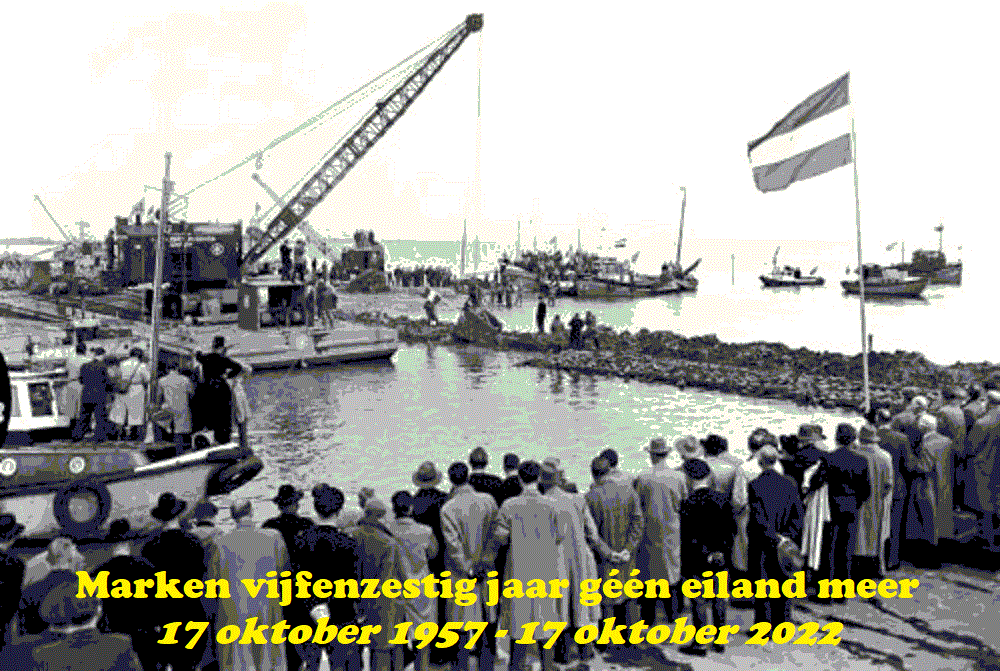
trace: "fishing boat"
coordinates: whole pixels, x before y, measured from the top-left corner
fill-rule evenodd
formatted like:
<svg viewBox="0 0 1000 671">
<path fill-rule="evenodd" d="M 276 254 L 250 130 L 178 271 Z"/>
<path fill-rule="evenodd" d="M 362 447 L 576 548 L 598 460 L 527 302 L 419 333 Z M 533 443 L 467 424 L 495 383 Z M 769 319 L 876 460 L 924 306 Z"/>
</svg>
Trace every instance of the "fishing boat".
<svg viewBox="0 0 1000 671">
<path fill-rule="evenodd" d="M 949 262 L 943 250 L 943 235 L 944 225 L 941 223 L 933 229 L 939 234 L 939 246 L 937 250 L 918 249 L 912 252 L 911 261 L 907 263 L 902 260 L 905 255 L 905 242 L 901 250 L 901 262 L 890 267 L 900 270 L 917 277 L 927 277 L 930 284 L 962 285 L 963 261 Z M 896 244 L 892 243 L 891 247 Z"/>
<path fill-rule="evenodd" d="M 892 267 L 885 267 L 875 264 L 865 264 L 863 270 L 864 291 L 866 296 L 879 297 L 905 297 L 916 298 L 921 296 L 929 281 L 928 277 L 912 277 L 905 272 Z M 843 280 L 841 284 L 845 293 L 852 294 L 858 294 L 860 290 L 859 280 Z"/>
<path fill-rule="evenodd" d="M 814 268 L 809 274 L 803 274 L 799 268 L 788 266 L 779 267 L 774 266 L 770 274 L 762 274 L 759 277 L 765 288 L 788 287 L 819 286 L 824 286 L 825 282 L 824 278 L 815 274 L 818 268 Z"/>
<path fill-rule="evenodd" d="M 819 266 L 813 268 L 808 274 L 803 274 L 800 268 L 788 265 L 778 266 L 779 245 L 776 249 L 772 259 L 772 271 L 768 274 L 763 274 L 759 276 L 765 288 L 816 286 L 822 286 L 826 283 L 823 277 L 816 275 Z"/>
</svg>

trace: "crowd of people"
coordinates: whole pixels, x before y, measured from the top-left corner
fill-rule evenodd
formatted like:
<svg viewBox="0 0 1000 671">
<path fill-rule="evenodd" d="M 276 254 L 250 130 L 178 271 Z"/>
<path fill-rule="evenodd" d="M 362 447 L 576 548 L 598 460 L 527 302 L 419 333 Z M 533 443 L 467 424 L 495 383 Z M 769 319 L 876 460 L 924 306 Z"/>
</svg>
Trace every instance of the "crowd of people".
<svg viewBox="0 0 1000 671">
<path fill-rule="evenodd" d="M 63 389 L 62 409 L 71 419 L 71 436 L 74 441 L 81 441 L 89 434 L 97 443 L 109 440 L 143 440 L 150 421 L 158 441 L 174 442 L 176 454 L 191 450 L 193 434 L 204 429 L 210 431 L 218 444 L 228 443 L 232 436 L 232 426 L 237 426 L 241 446 L 247 446 L 246 424 L 250 415 L 249 403 L 243 383 L 251 368 L 227 357 L 224 337 L 215 336 L 211 352 L 196 354 L 189 367 L 175 360 L 168 365 L 166 375 L 154 379 L 145 349 L 133 346 L 126 355 L 116 353 L 108 354 L 102 346 L 90 348 L 82 341 L 66 362 L 68 382 Z M 149 385 L 156 385 L 155 402 L 149 405 Z"/>
<path fill-rule="evenodd" d="M 355 507 L 338 488 L 322 482 L 311 488 L 314 520 L 300 511 L 305 492 L 283 483 L 273 500 L 281 514 L 256 526 L 250 501 L 236 501 L 229 510 L 236 527 L 225 531 L 216 526 L 217 507 L 203 499 L 185 516 L 187 504 L 171 493 L 163 494 L 150 514 L 161 524 L 152 534 L 136 534 L 124 519 L 112 522 L 107 541 L 111 556 L 90 570 L 92 576 L 108 569 L 109 579 L 149 577 L 164 569 L 171 578 L 243 580 L 307 570 L 313 579 L 427 581 L 476 578 L 473 601 L 436 597 L 425 590 L 413 597 L 365 599 L 348 591 L 340 598 L 311 595 L 282 606 L 263 589 L 255 598 L 240 590 L 230 599 L 176 599 L 157 603 L 76 596 L 76 573 L 85 563 L 69 539 L 60 538 L 25 564 L 8 551 L 23 527 L 10 515 L 0 515 L 0 619 L 9 625 L 0 668 L 166 670 L 318 669 L 324 654 L 333 670 L 360 670 L 363 646 L 338 642 L 218 644 L 215 633 L 253 617 L 258 625 L 379 624 L 367 644 L 371 670 L 400 671 L 413 661 L 416 671 L 438 664 L 465 671 L 474 656 L 480 669 L 495 668 L 497 628 L 535 641 L 543 670 L 577 656 L 585 664 L 601 653 L 642 656 L 644 644 L 575 644 L 574 632 L 612 617 L 624 625 L 670 623 L 686 612 L 695 628 L 726 623 L 728 599 L 684 598 L 681 583 L 722 571 L 754 581 L 754 620 L 775 625 L 791 620 L 791 602 L 776 586 L 800 570 L 807 574 L 808 598 L 819 602 L 842 601 L 842 596 L 815 591 L 818 580 L 877 579 L 904 561 L 920 568 L 940 565 L 940 540 L 958 535 L 956 519 L 974 514 L 990 551 L 997 552 L 1000 436 L 1000 379 L 969 396 L 962 389 L 945 388 L 936 407 L 910 389 L 903 408 L 874 410 L 863 425 L 839 423 L 830 443 L 821 424 L 803 424 L 795 435 L 780 436 L 759 427 L 748 436 L 749 459 L 732 456 L 725 436 L 652 438 L 646 448 L 651 467 L 635 475 L 620 470 L 618 452 L 609 448 L 591 460 L 589 490 L 569 481 L 558 457 L 536 460 L 505 454 L 502 475 L 488 472 L 489 454 L 480 446 L 442 473 L 432 461 L 423 462 L 412 475 L 414 489 L 395 492 L 385 503 L 370 486 L 360 489 Z M 469 650 L 467 630 L 451 648 L 418 647 L 412 631 L 421 623 L 488 622 L 485 634 Z M 559 598 L 521 598 L 505 589 L 496 608 L 486 596 L 489 579 L 567 581 Z M 588 581 L 614 578 L 652 581 L 656 589 L 630 599 L 624 590 L 585 601 L 578 598 Z M 193 646 L 157 644 L 168 622 L 211 621 L 208 633 Z M 569 626 L 552 649 L 542 646 L 552 632 L 528 626 L 529 622 L 566 621 Z M 682 645 L 680 652 L 696 656 L 724 653 L 725 643 Z M 510 644 L 509 669 L 522 669 L 531 644 Z M 411 622 L 409 646 L 391 642 L 402 622 Z M 679 457 L 679 467 L 667 466 L 672 451 Z"/>
</svg>

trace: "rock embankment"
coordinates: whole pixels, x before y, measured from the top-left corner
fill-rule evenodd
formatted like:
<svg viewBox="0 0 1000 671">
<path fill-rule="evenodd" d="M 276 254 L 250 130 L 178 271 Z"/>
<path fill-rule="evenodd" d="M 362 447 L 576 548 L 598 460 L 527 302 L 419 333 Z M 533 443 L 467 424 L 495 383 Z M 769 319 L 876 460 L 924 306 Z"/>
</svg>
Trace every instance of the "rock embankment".
<svg viewBox="0 0 1000 671">
<path fill-rule="evenodd" d="M 781 343 L 723 343 L 714 335 L 686 337 L 667 331 L 618 332 L 601 325 L 588 349 L 571 349 L 566 335 L 508 332 L 501 333 L 496 349 L 531 353 L 522 365 L 625 378 L 680 387 L 712 390 L 758 398 L 780 399 L 830 408 L 859 408 L 863 403 L 861 354 L 851 356 L 829 351 L 818 352 L 803 348 L 793 349 Z M 873 406 L 898 404 L 903 387 L 914 387 L 933 397 L 946 385 L 968 386 L 1000 375 L 1000 365 L 983 362 L 941 366 L 927 360 L 922 354 L 898 350 L 894 352 L 870 352 L 869 371 Z M 397 328 L 401 341 L 454 344 L 451 322 L 431 326 L 426 319 L 416 320 L 406 316 L 393 317 L 382 312 L 340 313 L 342 319 Z"/>
</svg>

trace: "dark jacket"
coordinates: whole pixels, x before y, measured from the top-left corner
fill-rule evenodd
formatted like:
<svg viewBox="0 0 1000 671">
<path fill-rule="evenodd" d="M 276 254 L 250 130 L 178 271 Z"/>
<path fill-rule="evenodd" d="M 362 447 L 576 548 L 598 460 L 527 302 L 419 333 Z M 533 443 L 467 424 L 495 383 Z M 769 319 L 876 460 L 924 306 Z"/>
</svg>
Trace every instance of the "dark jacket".
<svg viewBox="0 0 1000 671">
<path fill-rule="evenodd" d="M 81 403 L 93 403 L 97 404 L 106 402 L 110 384 L 107 372 L 107 364 L 103 361 L 98 359 L 85 362 L 80 369 L 80 381 L 82 386 Z"/>
<path fill-rule="evenodd" d="M 886 425 L 877 429 L 880 447 L 890 455 L 894 476 L 892 499 L 898 501 L 906 498 L 908 486 L 905 474 L 907 466 L 913 458 L 913 454 L 909 447 L 909 440 L 904 434 Z"/>
<path fill-rule="evenodd" d="M 831 513 L 856 514 L 858 509 L 872 494 L 867 461 L 862 457 L 854 453 L 846 446 L 840 446 L 826 457 L 823 479 L 829 486 Z"/>
<path fill-rule="evenodd" d="M 208 382 L 212 380 L 221 380 L 234 377 L 243 371 L 242 366 L 228 357 L 215 352 L 211 352 L 207 354 L 198 354 L 197 357 L 202 367 L 202 373 L 204 381 Z"/>
<path fill-rule="evenodd" d="M 680 508 L 681 572 L 686 577 L 700 578 L 702 572 L 707 570 L 718 571 L 723 570 L 729 561 L 736 529 L 735 516 L 728 496 L 715 490 L 704 488 L 692 492 L 682 503 Z M 709 564 L 708 557 L 715 553 L 722 553 L 722 564 Z"/>
<path fill-rule="evenodd" d="M 138 630 L 152 629 L 155 623 L 150 619 L 150 608 L 147 599 L 121 598 L 102 599 L 102 630 L 110 632 L 130 634 Z M 114 580 L 123 579 L 134 585 L 136 579 L 154 579 L 155 569 L 151 563 L 142 558 L 120 554 L 109 559 L 91 571 L 91 576 L 95 577 L 102 571 L 108 571 L 107 585 L 111 586 Z M 168 572 L 168 579 L 172 575 Z"/>
<path fill-rule="evenodd" d="M 323 578 L 333 581 L 340 579 L 360 579 L 360 547 L 358 541 L 332 526 L 323 524 L 315 524 L 295 534 L 293 551 L 300 559 L 299 569 L 311 572 L 313 581 Z M 330 612 L 330 623 L 338 625 L 353 622 L 356 616 L 356 605 L 354 599 L 322 599 L 312 596 L 303 603 L 305 608 L 310 611 L 318 605 L 327 604 Z"/>
<path fill-rule="evenodd" d="M 276 530 L 281 534 L 287 548 L 292 565 L 298 567 L 298 559 L 295 542 L 295 538 L 298 533 L 315 525 L 313 521 L 301 516 L 289 513 L 282 513 L 275 517 L 267 520 L 260 526 L 263 528 Z"/>
<path fill-rule="evenodd" d="M 180 529 L 167 529 L 157 533 L 146 542 L 141 551 L 141 556 L 153 566 L 154 572 L 165 571 L 168 579 L 179 578 L 181 587 L 190 579 L 203 579 L 206 571 L 206 554 L 205 547 L 197 536 Z M 203 621 L 205 617 L 204 607 L 199 599 L 184 598 L 180 599 L 158 599 L 155 625 L 159 626 L 174 621 Z"/>
<path fill-rule="evenodd" d="M 18 611 L 19 635 L 37 635 L 47 630 L 48 624 L 39 616 L 39 609 L 44 599 L 54 587 L 68 581 L 76 581 L 77 577 L 74 572 L 64 569 L 58 569 L 51 572 L 41 580 L 25 587 L 22 591 Z"/>
<path fill-rule="evenodd" d="M 748 502 L 751 511 L 748 527 L 748 534 L 751 546 L 760 548 L 763 552 L 778 546 L 779 536 L 784 536 L 798 543 L 801 534 L 804 517 L 804 508 L 797 485 L 790 477 L 782 475 L 771 469 L 765 469 L 759 476 L 748 484 Z"/>
<path fill-rule="evenodd" d="M 22 559 L 12 554 L 0 550 L 0 637 L 5 627 L 17 613 L 21 596 L 21 590 L 25 569 L 25 564 Z"/>
<path fill-rule="evenodd" d="M 804 479 L 804 474 L 806 470 L 818 462 L 823 460 L 826 453 L 812 445 L 804 445 L 788 458 L 781 460 L 782 467 L 784 474 L 792 478 L 801 489 Z"/>
<path fill-rule="evenodd" d="M 50 642 L 37 645 L 32 652 L 34 664 L 30 671 L 45 669 L 58 669 L 62 671 L 143 671 L 133 649 L 130 639 L 126 636 L 118 634 L 105 634 L 92 629 L 84 629 Z"/>
<path fill-rule="evenodd" d="M 445 547 L 440 512 L 441 508 L 448 498 L 446 493 L 436 488 L 422 488 L 414 495 L 413 504 L 413 518 L 416 522 L 429 526 L 433 532 L 439 548 Z M 428 560 L 428 565 L 432 573 L 440 573 L 444 568 L 444 562 L 443 553 L 439 552 L 437 556 Z"/>
<path fill-rule="evenodd" d="M 522 494 L 522 489 L 517 475 L 511 475 L 503 481 L 501 490 L 502 496 L 498 503 L 500 506 L 506 500 Z"/>
</svg>

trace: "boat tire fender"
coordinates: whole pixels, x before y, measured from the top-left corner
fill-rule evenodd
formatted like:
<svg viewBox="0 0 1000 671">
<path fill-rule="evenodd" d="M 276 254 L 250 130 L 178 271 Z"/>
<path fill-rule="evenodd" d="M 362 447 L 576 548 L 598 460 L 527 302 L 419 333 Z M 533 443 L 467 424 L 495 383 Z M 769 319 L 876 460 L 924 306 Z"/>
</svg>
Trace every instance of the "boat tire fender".
<svg viewBox="0 0 1000 671">
<path fill-rule="evenodd" d="M 263 469 L 263 464 L 257 456 L 250 456 L 230 466 L 221 468 L 209 481 L 206 490 L 207 495 L 211 496 L 228 494 L 252 479 Z"/>
<path fill-rule="evenodd" d="M 57 492 L 53 504 L 53 512 L 56 520 L 65 534 L 73 538 L 88 538 L 93 537 L 108 518 L 111 511 L 111 495 L 106 485 L 102 482 L 88 482 L 67 487 Z M 74 500 L 85 497 L 92 494 L 92 501 L 97 504 L 93 515 L 84 520 L 76 519 L 71 511 L 70 506 Z"/>
</svg>

